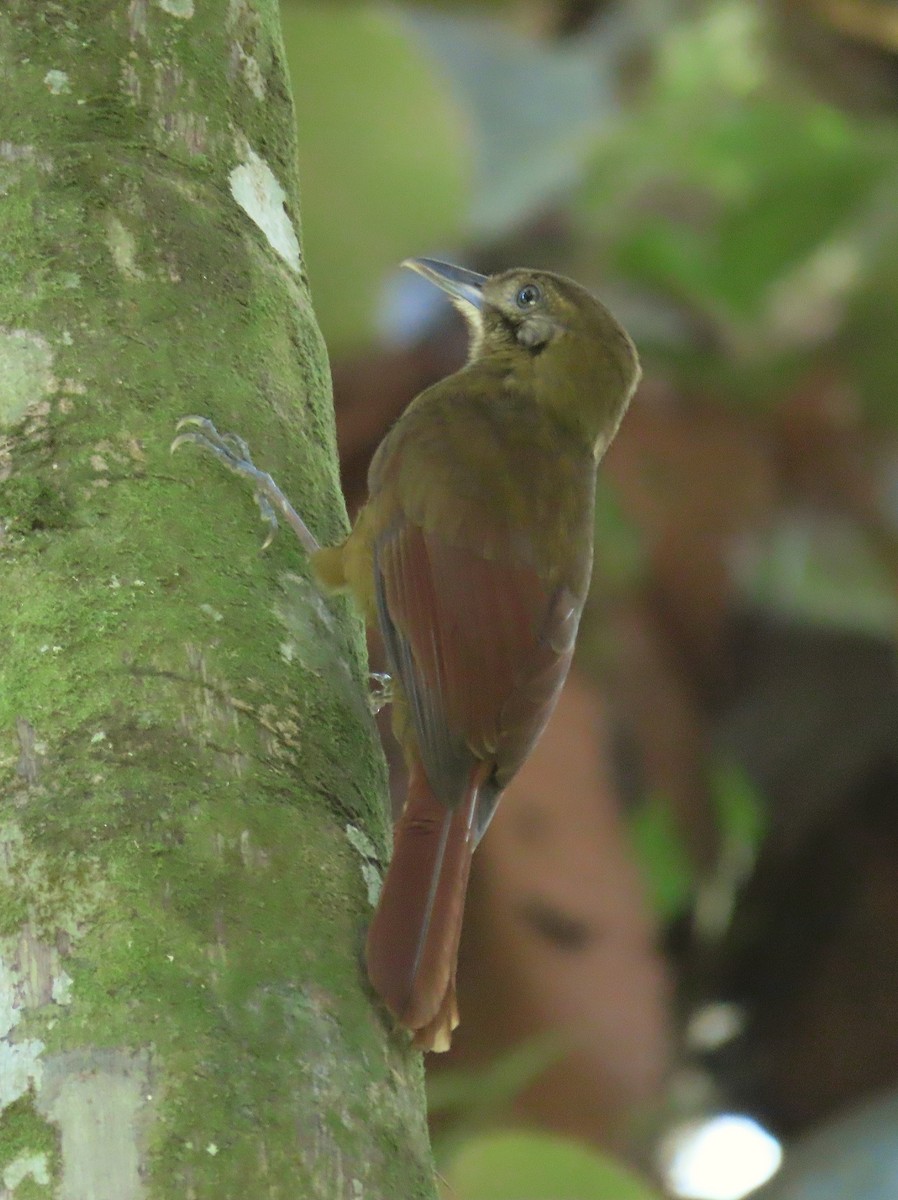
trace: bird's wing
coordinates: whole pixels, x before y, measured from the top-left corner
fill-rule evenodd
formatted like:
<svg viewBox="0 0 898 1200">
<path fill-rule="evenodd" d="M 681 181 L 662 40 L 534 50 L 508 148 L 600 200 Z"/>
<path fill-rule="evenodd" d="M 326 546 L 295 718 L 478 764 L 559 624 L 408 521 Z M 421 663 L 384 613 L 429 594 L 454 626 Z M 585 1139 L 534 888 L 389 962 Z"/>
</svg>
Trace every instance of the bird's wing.
<svg viewBox="0 0 898 1200">
<path fill-rule="evenodd" d="M 494 762 L 496 783 L 503 788 L 528 753 L 551 712 L 569 666 L 581 605 L 566 587 L 549 587 L 531 563 L 498 561 L 454 544 L 401 516 L 376 540 L 374 552 L 378 616 L 392 670 L 402 683 L 424 768 L 436 796 L 445 804 L 455 806 L 465 792 L 474 760 Z M 484 830 L 494 804 L 477 819 L 478 836 Z"/>
</svg>

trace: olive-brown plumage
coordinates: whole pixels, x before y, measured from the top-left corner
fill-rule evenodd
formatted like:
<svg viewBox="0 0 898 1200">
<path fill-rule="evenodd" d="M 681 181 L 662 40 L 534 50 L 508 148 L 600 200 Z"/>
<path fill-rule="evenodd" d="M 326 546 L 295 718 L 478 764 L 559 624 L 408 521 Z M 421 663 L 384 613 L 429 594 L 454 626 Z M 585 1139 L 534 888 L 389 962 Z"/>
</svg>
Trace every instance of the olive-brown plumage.
<svg viewBox="0 0 898 1200">
<path fill-rule="evenodd" d="M 469 322 L 472 346 L 466 367 L 420 394 L 388 433 L 373 459 L 369 475 L 369 498 L 344 544 L 319 551 L 313 561 L 320 580 L 330 588 L 348 588 L 382 635 L 394 683 L 393 725 L 410 773 L 408 799 L 395 831 L 394 851 L 366 945 L 369 978 L 390 1011 L 424 1049 L 446 1050 L 456 1023 L 455 968 L 471 854 L 490 821 L 500 794 L 527 757 L 551 713 L 570 664 L 591 571 L 595 480 L 598 461 L 616 431 L 640 375 L 633 343 L 608 311 L 578 284 L 548 272 L 515 269 L 489 278 L 424 258 L 407 263 L 447 291 Z"/>
</svg>

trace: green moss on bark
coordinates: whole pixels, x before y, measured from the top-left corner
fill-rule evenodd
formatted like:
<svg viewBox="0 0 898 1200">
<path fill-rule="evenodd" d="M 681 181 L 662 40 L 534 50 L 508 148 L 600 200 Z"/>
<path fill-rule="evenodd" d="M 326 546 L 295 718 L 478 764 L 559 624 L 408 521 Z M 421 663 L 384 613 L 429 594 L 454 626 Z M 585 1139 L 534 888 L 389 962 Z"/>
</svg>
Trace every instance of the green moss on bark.
<svg viewBox="0 0 898 1200">
<path fill-rule="evenodd" d="M 53 1185 L 58 1176 L 60 1158 L 59 1133 L 35 1108 L 33 1093 L 28 1093 L 6 1107 L 3 1113 L 3 1134 L 0 1146 L 0 1180 L 6 1180 L 17 1200 L 26 1200 L 30 1197 L 45 1200 L 53 1194 Z"/>
<path fill-rule="evenodd" d="M 16 0 L 0 16 L 1 87 L 20 101 L 0 151 L 5 220 L 0 228 L 0 327 L 30 347 L 24 389 L 9 397 L 0 449 L 0 789 L 5 799 L 0 909 L 16 1008 L 10 1046 L 41 1045 L 46 1078 L 67 1078 L 88 1055 L 136 1051 L 147 1077 L 133 1134 L 148 1196 L 309 1197 L 433 1195 L 417 1056 L 386 1032 L 363 982 L 360 954 L 368 903 L 360 856 L 343 832 L 350 821 L 385 846 L 385 773 L 368 708 L 360 620 L 343 600 L 324 602 L 310 585 L 304 557 L 286 532 L 262 555 L 257 514 L 245 486 L 210 459 L 167 451 L 178 417 L 198 410 L 243 435 L 325 542 L 347 527 L 338 487 L 327 363 L 301 271 L 292 271 L 229 193 L 228 174 L 251 146 L 287 191 L 286 215 L 297 218 L 292 121 L 273 2 L 196 5 L 192 17 L 141 0 L 112 9 L 96 0 L 59 6 Z M 20 1153 L 27 1092 L 0 1115 L 0 1163 Z M 49 1105 L 52 1122 L 30 1110 L 35 1124 L 66 1146 L 66 1107 Z M 29 1175 L 16 1186 L 18 1199 L 43 1186 Z"/>
</svg>

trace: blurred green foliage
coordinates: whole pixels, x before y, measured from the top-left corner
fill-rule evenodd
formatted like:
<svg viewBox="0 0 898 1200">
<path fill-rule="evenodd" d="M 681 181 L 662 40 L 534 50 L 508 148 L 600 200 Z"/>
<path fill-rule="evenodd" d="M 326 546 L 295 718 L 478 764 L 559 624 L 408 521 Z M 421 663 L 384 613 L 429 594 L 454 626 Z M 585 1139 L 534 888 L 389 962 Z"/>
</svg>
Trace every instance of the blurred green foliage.
<svg viewBox="0 0 898 1200">
<path fill-rule="evenodd" d="M 776 71 L 765 44 L 762 9 L 739 0 L 700 5 L 694 18 L 678 22 L 659 42 L 653 70 L 639 101 L 596 152 L 592 167 L 574 198 L 585 239 L 602 227 L 602 250 L 609 267 L 643 291 L 679 309 L 697 336 L 654 346 L 690 385 L 709 385 L 729 399 L 769 403 L 785 393 L 810 354 L 818 354 L 846 316 L 849 302 L 859 299 L 887 241 L 898 249 L 898 215 L 884 211 L 884 196 L 898 197 L 895 133 L 884 125 L 851 117 L 797 90 Z M 881 395 L 869 394 L 870 403 L 881 409 Z"/>
<path fill-rule="evenodd" d="M 636 857 L 642 869 L 648 896 L 656 913 L 662 922 L 666 923 L 683 914 L 689 906 L 693 897 L 696 880 L 682 834 L 666 797 L 651 794 L 641 801 L 630 816 L 630 835 Z"/>
<path fill-rule="evenodd" d="M 781 70 L 770 50 L 764 10 L 749 0 L 719 0 L 682 8 L 620 3 L 579 37 L 558 40 L 531 35 L 506 15 L 515 5 L 340 5 L 283 0 L 285 35 L 298 109 L 306 250 L 320 319 L 333 353 L 359 347 L 375 335 L 377 301 L 386 273 L 409 253 L 448 253 L 469 242 L 503 237 L 549 210 L 567 210 L 578 245 L 570 251 L 598 283 L 615 278 L 639 298 L 630 322 L 648 359 L 661 361 L 688 386 L 710 387 L 731 401 L 771 404 L 788 390 L 814 356 L 836 357 L 877 419 L 898 420 L 898 383 L 893 344 L 894 313 L 898 308 L 898 142 L 889 122 L 847 114 L 809 95 Z"/>
<path fill-rule="evenodd" d="M 479 1117 L 487 1116 L 513 1100 L 522 1090 L 565 1053 L 564 1040 L 554 1032 L 529 1040 L 496 1059 L 485 1073 L 458 1069 L 445 1069 L 427 1079 L 428 1109 L 433 1113 L 463 1112 L 467 1124 L 475 1125 Z"/>
<path fill-rule="evenodd" d="M 703 931 L 716 937 L 724 932 L 731 916 L 736 895 L 753 865 L 767 829 L 766 805 L 741 765 L 728 760 L 713 762 L 709 774 L 709 788 L 716 815 L 720 841 L 720 849 L 714 873 L 710 878 L 700 880 L 693 869 L 682 831 L 666 797 L 650 794 L 638 804 L 630 815 L 629 832 L 635 855 L 642 869 L 649 898 L 660 921 L 665 924 L 684 914 L 697 902 Z"/>
<path fill-rule="evenodd" d="M 428 1113 L 441 1121 L 433 1135 L 434 1152 L 438 1163 L 449 1161 L 461 1143 L 495 1123 L 496 1114 L 506 1110 L 520 1094 L 549 1068 L 559 1062 L 567 1051 L 564 1037 L 554 1030 L 528 1039 L 499 1055 L 485 1069 L 445 1068 L 426 1076 Z"/>
<path fill-rule="evenodd" d="M 468 155 L 460 114 L 431 63 L 402 26 L 395 11 L 376 5 L 327 5 L 286 0 L 282 7 L 284 37 L 297 111 L 304 247 L 318 315 L 332 353 L 362 344 L 373 336 L 379 289 L 385 273 L 409 255 L 460 237 L 467 193 Z"/>
<path fill-rule="evenodd" d="M 898 600 L 892 576 L 863 530 L 849 520 L 804 513 L 785 516 L 767 532 L 745 574 L 745 596 L 754 604 L 807 624 L 814 624 L 866 632 L 890 638 L 898 627 Z"/>
<path fill-rule="evenodd" d="M 456 1200 L 660 1200 L 659 1195 L 640 1179 L 605 1155 L 565 1139 L 536 1133 L 485 1135 L 467 1142 L 448 1169 L 445 1195 Z"/>
<path fill-rule="evenodd" d="M 753 860 L 767 830 L 767 818 L 766 807 L 762 798 L 744 770 L 739 764 L 726 760 L 716 762 L 712 775 L 712 794 L 724 843 L 733 847 L 734 851 L 749 862 Z"/>
</svg>

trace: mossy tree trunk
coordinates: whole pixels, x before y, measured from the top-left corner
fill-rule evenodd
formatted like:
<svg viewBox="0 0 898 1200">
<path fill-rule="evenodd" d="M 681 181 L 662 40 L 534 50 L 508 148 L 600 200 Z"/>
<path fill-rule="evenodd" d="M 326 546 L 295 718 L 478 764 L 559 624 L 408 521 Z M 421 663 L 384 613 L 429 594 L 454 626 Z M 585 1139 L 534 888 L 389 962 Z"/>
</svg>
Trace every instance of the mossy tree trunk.
<svg viewBox="0 0 898 1200">
<path fill-rule="evenodd" d="M 0 1195 L 10 1197 L 339 1200 L 433 1195 L 418 1058 L 387 1032 L 365 989 L 359 954 L 378 848 L 385 845 L 383 766 L 367 704 L 363 641 L 357 618 L 341 603 L 324 603 L 310 585 L 302 552 L 285 531 L 265 555 L 249 489 L 207 456 L 168 453 L 177 417 L 196 411 L 243 435 L 325 541 L 343 530 L 325 355 L 310 306 L 299 241 L 292 109 L 274 0 L 10 0 L 0 8 L 0 1102 Z"/>
</svg>

